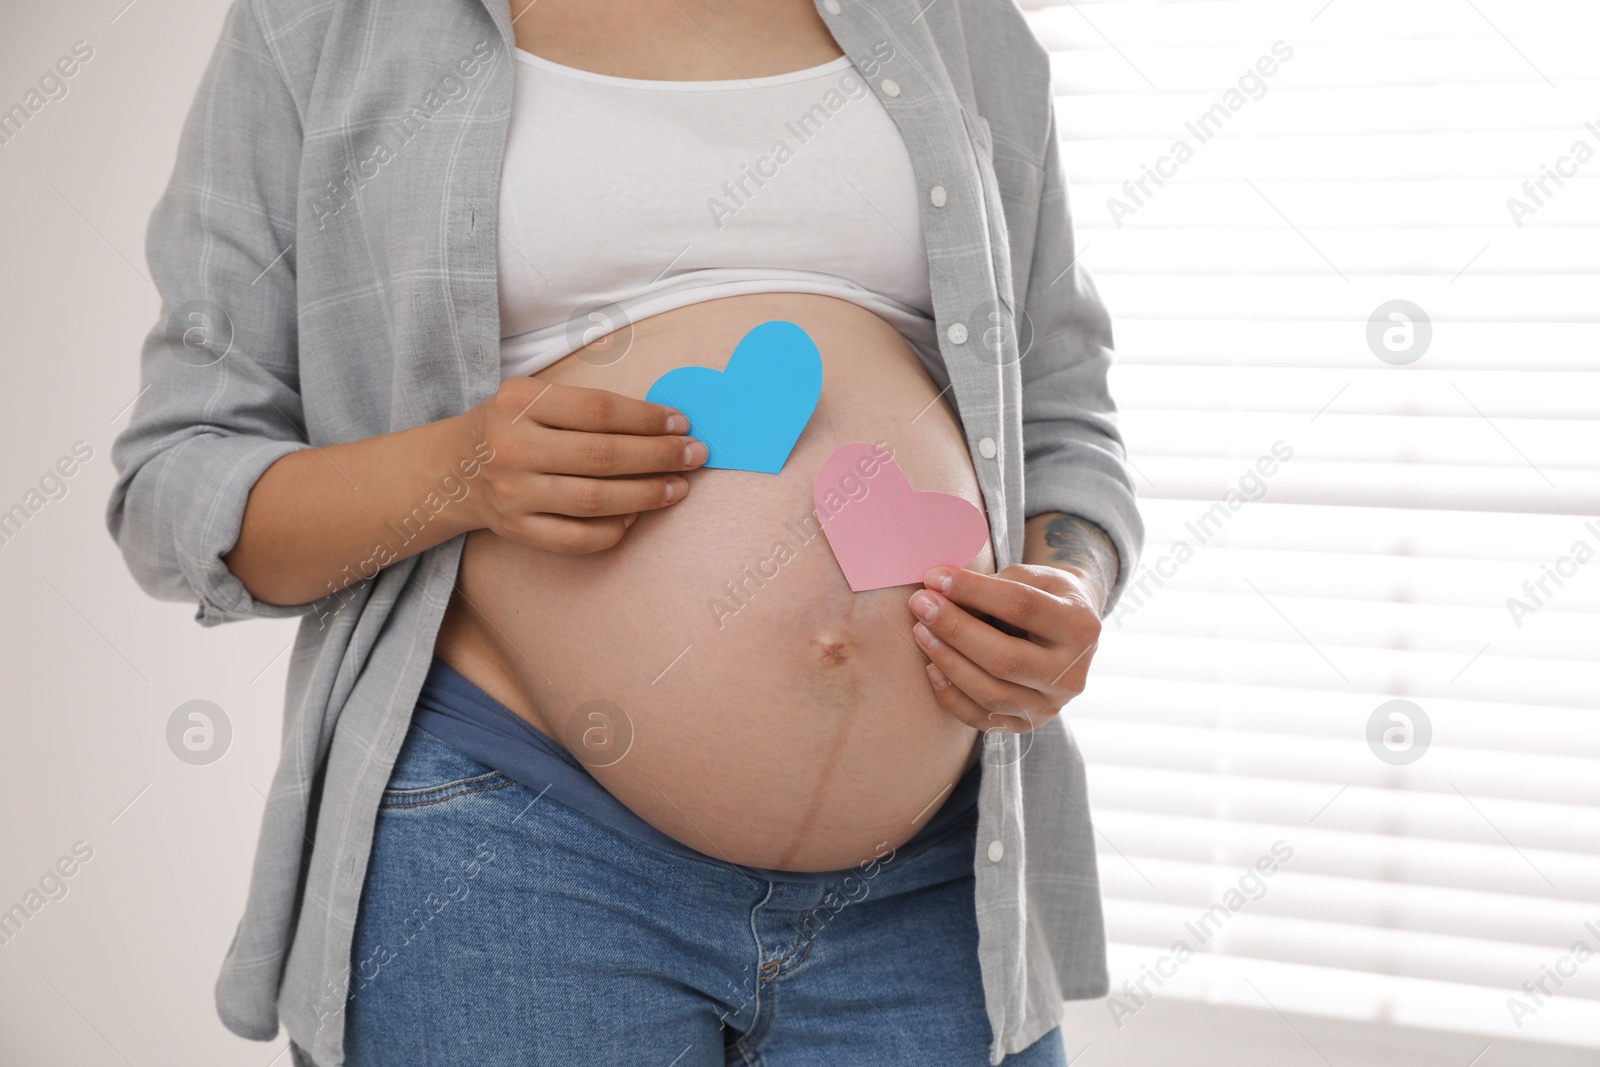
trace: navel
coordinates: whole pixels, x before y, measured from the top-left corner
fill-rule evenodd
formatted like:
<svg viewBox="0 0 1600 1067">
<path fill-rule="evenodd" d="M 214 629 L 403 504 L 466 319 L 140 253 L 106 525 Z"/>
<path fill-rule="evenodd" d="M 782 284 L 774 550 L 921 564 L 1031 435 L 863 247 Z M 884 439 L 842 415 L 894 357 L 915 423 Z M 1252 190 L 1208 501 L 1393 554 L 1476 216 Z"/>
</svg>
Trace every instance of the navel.
<svg viewBox="0 0 1600 1067">
<path fill-rule="evenodd" d="M 812 637 L 812 646 L 816 651 L 819 665 L 826 668 L 832 668 L 842 666 L 848 662 L 856 649 L 855 641 L 847 635 L 837 632 L 824 632 Z"/>
</svg>

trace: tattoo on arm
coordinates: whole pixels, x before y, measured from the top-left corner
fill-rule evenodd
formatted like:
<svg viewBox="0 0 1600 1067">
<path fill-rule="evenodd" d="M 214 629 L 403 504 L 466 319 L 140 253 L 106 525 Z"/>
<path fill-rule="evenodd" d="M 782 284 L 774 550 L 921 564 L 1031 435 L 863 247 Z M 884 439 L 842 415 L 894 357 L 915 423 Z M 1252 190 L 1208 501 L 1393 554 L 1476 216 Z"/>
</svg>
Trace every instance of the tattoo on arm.
<svg viewBox="0 0 1600 1067">
<path fill-rule="evenodd" d="M 1120 570 L 1120 560 L 1113 542 L 1101 528 L 1075 515 L 1057 514 L 1046 520 L 1043 537 L 1051 553 L 1044 563 L 1072 568 L 1083 574 L 1098 587 L 1102 605 L 1115 583 Z"/>
</svg>

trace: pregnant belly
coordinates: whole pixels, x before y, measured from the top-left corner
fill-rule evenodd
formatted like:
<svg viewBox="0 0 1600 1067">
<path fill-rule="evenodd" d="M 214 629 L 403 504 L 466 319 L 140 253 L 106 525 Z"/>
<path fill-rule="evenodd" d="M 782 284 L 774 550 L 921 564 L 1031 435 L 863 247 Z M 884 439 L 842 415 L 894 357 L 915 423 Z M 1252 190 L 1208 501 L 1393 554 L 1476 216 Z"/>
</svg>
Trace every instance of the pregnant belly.
<svg viewBox="0 0 1600 1067">
<path fill-rule="evenodd" d="M 978 752 L 977 733 L 938 706 L 911 633 L 910 586 L 851 592 L 813 515 L 813 476 L 832 450 L 850 441 L 886 443 L 914 488 L 956 494 L 982 507 L 976 480 L 957 421 L 900 333 L 861 306 L 819 295 L 774 293 L 713 300 L 653 316 L 561 360 L 537 377 L 641 398 L 658 375 L 687 364 L 722 368 L 741 336 L 760 323 L 778 318 L 801 325 L 817 344 L 825 368 L 819 405 L 780 474 L 704 469 L 689 474 L 690 494 L 679 505 L 642 515 L 617 547 L 589 556 L 570 556 L 524 547 L 481 529 L 470 534 L 436 649 L 440 657 L 573 753 L 605 788 L 648 823 L 702 853 L 740 864 L 796 871 L 849 868 L 903 842 L 931 817 Z M 993 573 L 988 545 L 970 567 Z"/>
</svg>

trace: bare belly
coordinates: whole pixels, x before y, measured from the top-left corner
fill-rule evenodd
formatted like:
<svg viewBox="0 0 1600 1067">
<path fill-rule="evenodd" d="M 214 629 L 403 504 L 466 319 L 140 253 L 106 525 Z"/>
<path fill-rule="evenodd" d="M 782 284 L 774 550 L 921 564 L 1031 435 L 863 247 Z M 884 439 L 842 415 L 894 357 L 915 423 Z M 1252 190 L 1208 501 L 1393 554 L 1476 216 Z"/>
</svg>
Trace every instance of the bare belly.
<svg viewBox="0 0 1600 1067">
<path fill-rule="evenodd" d="M 797 323 L 816 341 L 824 366 L 820 404 L 778 475 L 706 468 L 689 474 L 689 497 L 664 511 L 643 513 L 617 548 L 584 557 L 526 548 L 482 529 L 470 534 L 435 651 L 442 659 L 573 753 L 605 788 L 647 822 L 693 849 L 740 864 L 796 871 L 844 869 L 905 842 L 930 817 L 978 753 L 977 733 L 938 706 L 911 633 L 910 586 L 852 593 L 813 517 L 813 476 L 834 448 L 851 441 L 885 442 L 915 489 L 954 493 L 982 507 L 979 489 L 957 421 L 902 336 L 884 321 L 856 304 L 816 294 L 773 293 L 716 299 L 654 316 L 565 358 L 536 377 L 639 397 L 667 370 L 693 364 L 721 369 L 746 331 L 773 318 Z M 994 572 L 988 545 L 971 568 Z"/>
</svg>

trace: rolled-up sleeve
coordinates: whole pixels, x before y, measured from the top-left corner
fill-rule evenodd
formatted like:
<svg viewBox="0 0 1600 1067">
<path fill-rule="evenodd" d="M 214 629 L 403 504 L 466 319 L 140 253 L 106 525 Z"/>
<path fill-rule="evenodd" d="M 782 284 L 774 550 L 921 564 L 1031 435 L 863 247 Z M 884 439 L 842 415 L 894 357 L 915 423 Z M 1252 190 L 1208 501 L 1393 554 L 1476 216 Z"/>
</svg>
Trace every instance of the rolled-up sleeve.
<svg viewBox="0 0 1600 1067">
<path fill-rule="evenodd" d="M 1053 101 L 1043 157 L 1043 181 L 1034 251 L 1024 309 L 1032 328 L 1032 344 L 1022 360 L 1025 512 L 1028 517 L 1056 511 L 1079 515 L 1101 527 L 1111 538 L 1120 556 L 1120 573 L 1104 610 L 1111 611 L 1133 573 L 1144 541 L 1144 527 L 1136 505 L 1135 489 L 1107 380 L 1114 353 L 1109 313 L 1092 280 L 1079 260 L 1061 165 Z"/>
<path fill-rule="evenodd" d="M 276 606 L 256 600 L 222 561 L 238 538 L 248 494 L 261 474 L 280 457 L 308 445 L 299 390 L 294 242 L 301 135 L 300 115 L 249 0 L 235 0 L 182 129 L 173 174 L 148 223 L 145 251 L 161 304 L 160 318 L 142 342 L 139 392 L 128 424 L 111 445 L 117 475 L 106 512 L 107 525 L 139 587 L 158 599 L 195 602 L 202 626 L 254 616 L 282 617 L 309 613 L 315 605 Z"/>
</svg>

